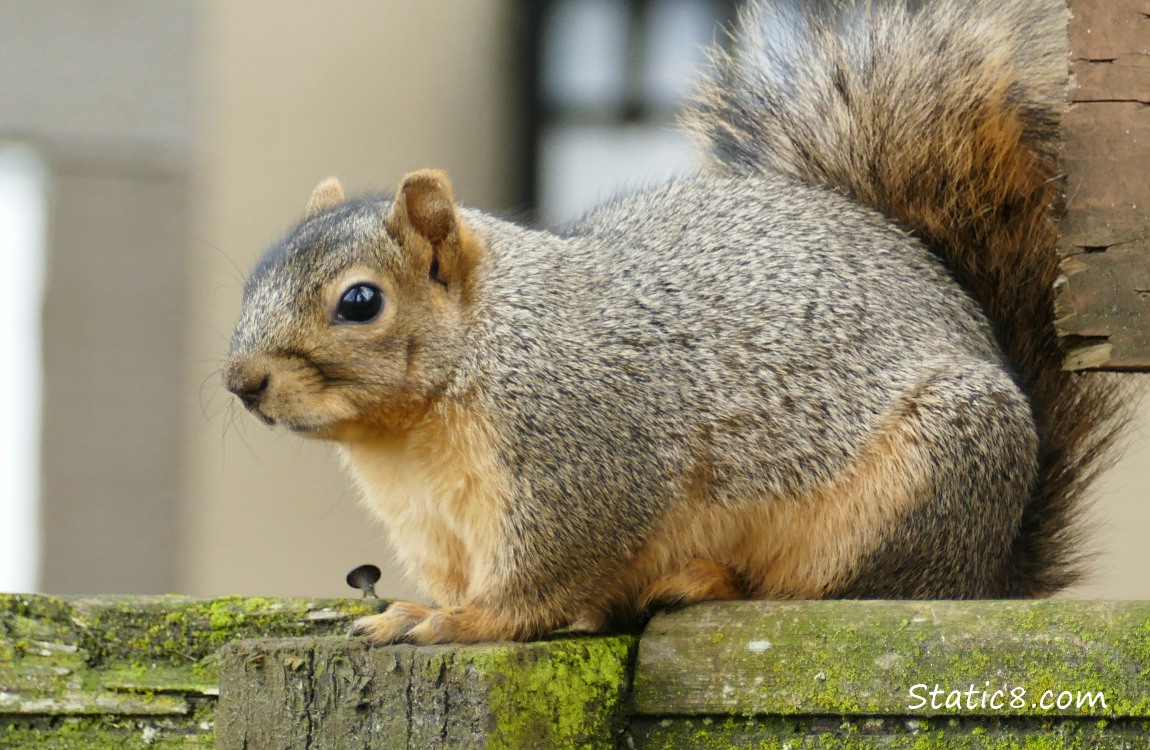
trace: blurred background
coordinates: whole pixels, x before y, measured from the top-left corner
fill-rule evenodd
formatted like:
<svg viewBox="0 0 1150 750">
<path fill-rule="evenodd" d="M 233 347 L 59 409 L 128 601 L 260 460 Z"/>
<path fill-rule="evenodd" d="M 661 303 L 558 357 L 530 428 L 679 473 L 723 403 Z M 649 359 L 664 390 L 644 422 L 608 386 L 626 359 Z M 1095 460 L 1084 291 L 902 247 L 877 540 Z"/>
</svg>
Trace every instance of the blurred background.
<svg viewBox="0 0 1150 750">
<path fill-rule="evenodd" d="M 395 571 L 382 529 L 371 521 L 329 447 L 266 429 L 238 409 L 220 383 L 219 370 L 240 305 L 243 275 L 266 246 L 299 218 L 313 185 L 334 173 L 350 192 L 391 191 L 405 171 L 426 166 L 446 168 L 463 203 L 548 226 L 574 218 L 600 198 L 695 168 L 692 145 L 674 129 L 674 113 L 733 3 L 710 0 L 337 0 L 328 3 L 207 0 L 0 0 L 0 416 L 0 591 L 343 596 L 345 571 L 365 561 L 384 566 L 381 596 L 419 596 Z M 1150 599 L 1150 442 L 1150 409 L 1144 408 L 1125 460 L 1101 482 L 1091 514 L 1095 574 L 1071 596 Z"/>
</svg>

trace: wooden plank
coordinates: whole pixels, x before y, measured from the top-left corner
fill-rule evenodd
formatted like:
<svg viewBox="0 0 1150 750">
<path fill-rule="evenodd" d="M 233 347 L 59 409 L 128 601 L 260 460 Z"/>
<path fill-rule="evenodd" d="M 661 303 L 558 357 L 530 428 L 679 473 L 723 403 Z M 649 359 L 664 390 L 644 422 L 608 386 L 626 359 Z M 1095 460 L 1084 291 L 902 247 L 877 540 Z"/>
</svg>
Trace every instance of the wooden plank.
<svg viewBox="0 0 1150 750">
<path fill-rule="evenodd" d="M 640 750 L 726 750 L 730 748 L 764 748 L 798 750 L 923 750 L 935 748 L 949 750 L 1002 750 L 1006 748 L 1044 748 L 1106 750 L 1127 750 L 1146 746 L 1147 729 L 1143 722 L 1131 720 L 1101 722 L 1091 719 L 1027 720 L 957 719 L 895 719 L 880 717 L 846 719 L 836 716 L 791 718 L 767 716 L 747 719 L 699 718 L 676 717 L 657 720 L 639 720 L 632 723 L 624 746 Z"/>
<path fill-rule="evenodd" d="M 626 721 L 624 710 L 635 637 L 573 638 L 525 644 L 498 643 L 469 646 L 415 647 L 404 645 L 373 649 L 357 639 L 310 638 L 243 641 L 229 645 L 221 654 L 221 696 L 217 718 L 218 750 L 318 750 L 322 748 L 360 748 L 430 750 L 454 748 L 612 748 Z"/>
<path fill-rule="evenodd" d="M 311 724 L 308 707 L 312 695 L 309 684 L 311 670 L 314 657 L 310 649 L 303 651 L 293 650 L 289 641 L 266 640 L 247 648 L 228 652 L 229 665 L 222 673 L 222 691 L 229 699 L 217 708 L 217 747 L 276 747 L 280 750 L 304 750 L 310 746 Z"/>
<path fill-rule="evenodd" d="M 916 602 L 876 601 L 779 602 L 733 602 L 702 605 L 653 619 L 641 639 L 634 681 L 634 708 L 640 715 L 880 715 L 909 717 L 950 716 L 1133 717 L 1150 718 L 1150 602 L 1044 601 Z M 1068 690 L 1077 704 L 1081 692 L 1083 704 L 1046 710 L 1040 705 L 1048 689 L 1053 704 Z M 1010 690 L 1023 688 L 1017 702 Z M 996 702 L 994 691 L 1005 691 Z"/>
<path fill-rule="evenodd" d="M 30 695 L 19 692 L 0 692 L 0 714 L 69 716 L 108 715 L 124 717 L 147 716 L 185 716 L 191 712 L 189 704 L 184 700 L 167 696 L 120 694 L 112 692 L 103 693 L 83 690 L 70 690 L 53 697 Z"/>
<path fill-rule="evenodd" d="M 206 749 L 214 746 L 212 718 L 218 692 L 217 653 L 222 644 L 241 637 L 342 634 L 354 618 L 377 611 L 384 603 L 377 600 L 322 600 L 241 598 L 195 599 L 184 597 L 102 597 L 67 599 L 30 595 L 0 595 L 0 748 L 142 748 L 152 746 Z"/>
<path fill-rule="evenodd" d="M 1064 278 L 1060 280 L 1056 305 L 1056 323 L 1066 351 L 1066 367 L 1072 369 L 1150 370 L 1150 273 L 1150 105 L 1150 3 L 1145 0 L 1071 0 L 1069 107 L 1063 119 L 1065 206 L 1060 247 Z"/>
<path fill-rule="evenodd" d="M 1150 318 L 1146 312 L 1150 294 L 1150 240 L 1117 240 L 1102 252 L 1082 253 L 1063 258 L 1057 314 L 1066 349 L 1067 368 L 1076 370 L 1094 368 L 1133 370 L 1144 369 L 1150 361 L 1143 353 L 1150 353 Z M 1106 229 L 1099 231 L 1085 241 L 1098 241 Z M 1067 311 L 1068 300 L 1073 300 L 1073 308 Z"/>
</svg>

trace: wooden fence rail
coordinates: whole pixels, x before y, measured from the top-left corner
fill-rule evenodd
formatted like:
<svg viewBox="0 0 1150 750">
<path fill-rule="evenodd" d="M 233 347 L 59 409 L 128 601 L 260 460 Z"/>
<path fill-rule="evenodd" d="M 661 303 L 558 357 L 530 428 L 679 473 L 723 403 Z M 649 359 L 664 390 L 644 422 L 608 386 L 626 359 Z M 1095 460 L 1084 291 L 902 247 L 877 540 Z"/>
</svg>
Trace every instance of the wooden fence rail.
<svg viewBox="0 0 1150 750">
<path fill-rule="evenodd" d="M 382 604 L 359 600 L 192 599 L 168 597 L 82 599 L 0 596 L 0 748 L 220 748 L 224 750 L 331 750 L 347 748 L 834 748 L 1150 748 L 1150 602 L 740 602 L 703 605 L 656 617 L 641 636 L 567 637 L 527 644 L 370 648 L 342 636 L 350 620 Z"/>
</svg>

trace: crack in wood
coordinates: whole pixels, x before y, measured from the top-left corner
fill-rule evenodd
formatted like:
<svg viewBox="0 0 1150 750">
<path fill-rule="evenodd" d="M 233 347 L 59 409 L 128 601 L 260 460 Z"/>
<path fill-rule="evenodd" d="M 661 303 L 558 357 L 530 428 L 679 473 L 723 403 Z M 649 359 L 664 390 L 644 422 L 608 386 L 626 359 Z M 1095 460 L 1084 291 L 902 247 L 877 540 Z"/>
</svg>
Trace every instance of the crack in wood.
<svg viewBox="0 0 1150 750">
<path fill-rule="evenodd" d="M 1112 359 L 1112 348 L 1109 335 L 1089 335 L 1072 334 L 1063 336 L 1062 341 L 1064 352 L 1064 368 L 1070 370 L 1077 370 L 1101 366 Z"/>
<path fill-rule="evenodd" d="M 1107 244 L 1088 245 L 1078 244 L 1063 248 L 1062 253 L 1062 261 L 1081 255 L 1091 255 L 1102 254 L 1113 248 L 1131 244 L 1140 241 L 1135 238 L 1117 240 Z"/>
<path fill-rule="evenodd" d="M 415 731 L 413 723 L 413 700 L 415 673 L 415 657 L 414 650 L 407 655 L 408 666 L 407 664 L 408 678 L 406 682 L 405 707 L 405 715 L 406 737 L 404 745 L 409 750 L 413 750 L 413 739 Z"/>
</svg>

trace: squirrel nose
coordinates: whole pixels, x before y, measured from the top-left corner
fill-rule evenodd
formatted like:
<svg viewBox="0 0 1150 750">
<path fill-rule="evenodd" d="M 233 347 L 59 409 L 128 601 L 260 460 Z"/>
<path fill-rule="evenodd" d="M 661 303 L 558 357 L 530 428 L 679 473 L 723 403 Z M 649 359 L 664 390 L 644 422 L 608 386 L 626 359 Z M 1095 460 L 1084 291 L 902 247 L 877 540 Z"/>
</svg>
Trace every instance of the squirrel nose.
<svg viewBox="0 0 1150 750">
<path fill-rule="evenodd" d="M 270 376 L 265 369 L 247 366 L 241 361 L 234 361 L 228 365 L 225 374 L 225 382 L 227 389 L 238 397 L 249 410 L 257 407 L 268 388 L 270 380 Z"/>
</svg>

